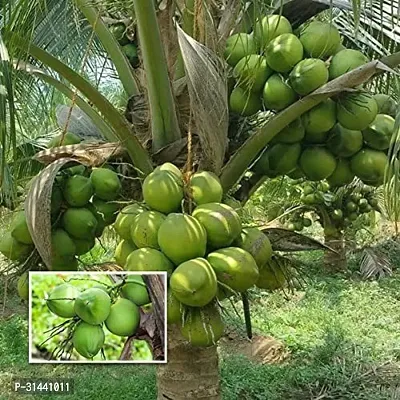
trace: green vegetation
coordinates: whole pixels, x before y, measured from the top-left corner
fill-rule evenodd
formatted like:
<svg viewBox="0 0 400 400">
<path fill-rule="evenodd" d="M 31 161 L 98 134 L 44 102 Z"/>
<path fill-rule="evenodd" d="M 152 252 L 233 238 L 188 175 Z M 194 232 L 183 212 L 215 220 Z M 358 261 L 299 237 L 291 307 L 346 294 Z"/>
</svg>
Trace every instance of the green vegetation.
<svg viewBox="0 0 400 400">
<path fill-rule="evenodd" d="M 400 274 L 377 281 L 360 281 L 357 274 L 326 276 L 323 272 L 318 252 L 302 258 L 315 278 L 304 291 L 298 290 L 286 297 L 282 292 L 260 294 L 255 291 L 251 294 L 252 316 L 256 334 L 269 335 L 285 343 L 291 355 L 282 365 L 261 365 L 233 352 L 233 347 L 221 345 L 223 357 L 221 367 L 224 400 L 249 399 L 287 400 L 309 399 L 325 394 L 326 399 L 381 400 L 395 399 L 396 383 L 400 378 L 400 356 L 399 341 L 400 323 L 398 310 L 400 306 Z M 9 293 L 5 317 L 0 324 L 0 398 L 10 400 L 17 398 L 6 392 L 13 376 L 34 377 L 72 377 L 75 381 L 75 394 L 70 399 L 96 399 L 100 400 L 112 398 L 142 400 L 154 400 L 156 393 L 155 367 L 138 365 L 124 366 L 81 365 L 65 366 L 27 365 L 27 323 L 24 309 L 16 298 L 16 293 Z M 231 328 L 236 329 L 244 336 L 243 325 L 231 311 L 226 319 Z M 58 397 L 47 396 L 52 400 Z"/>
</svg>

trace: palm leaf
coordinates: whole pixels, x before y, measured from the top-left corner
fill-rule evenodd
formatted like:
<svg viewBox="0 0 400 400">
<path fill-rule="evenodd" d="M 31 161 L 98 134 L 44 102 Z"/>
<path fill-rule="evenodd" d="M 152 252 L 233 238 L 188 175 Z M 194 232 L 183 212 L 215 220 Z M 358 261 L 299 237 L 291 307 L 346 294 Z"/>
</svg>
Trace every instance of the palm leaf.
<svg viewBox="0 0 400 400">
<path fill-rule="evenodd" d="M 362 258 L 360 264 L 360 271 L 362 275 L 365 279 L 380 278 L 392 274 L 392 267 L 390 262 L 387 257 L 383 253 L 376 249 L 371 247 L 363 248 Z"/>
</svg>

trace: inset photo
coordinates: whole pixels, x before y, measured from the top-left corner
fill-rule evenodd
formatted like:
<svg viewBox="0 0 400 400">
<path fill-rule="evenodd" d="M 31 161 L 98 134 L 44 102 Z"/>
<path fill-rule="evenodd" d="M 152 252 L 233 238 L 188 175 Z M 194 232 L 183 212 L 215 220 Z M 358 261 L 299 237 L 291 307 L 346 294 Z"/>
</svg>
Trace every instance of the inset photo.
<svg viewBox="0 0 400 400">
<path fill-rule="evenodd" d="M 29 363 L 167 363 L 166 337 L 166 308 L 167 272 L 62 272 L 29 272 Z"/>
</svg>

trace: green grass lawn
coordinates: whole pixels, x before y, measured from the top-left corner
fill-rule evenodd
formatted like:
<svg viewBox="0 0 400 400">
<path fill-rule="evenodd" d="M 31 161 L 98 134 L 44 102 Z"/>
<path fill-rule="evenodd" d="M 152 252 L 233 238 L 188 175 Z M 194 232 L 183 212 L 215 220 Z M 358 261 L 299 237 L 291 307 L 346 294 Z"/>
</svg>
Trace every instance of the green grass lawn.
<svg viewBox="0 0 400 400">
<path fill-rule="evenodd" d="M 221 364 L 221 369 L 224 400 L 305 400 L 309 399 L 366 400 L 379 400 L 400 399 L 400 272 L 391 277 L 383 279 L 378 282 L 362 282 L 355 276 L 351 279 L 339 275 L 332 277 L 320 275 L 303 291 L 298 291 L 287 298 L 281 293 L 254 295 L 252 301 L 252 312 L 254 329 L 257 334 L 270 335 L 284 342 L 291 353 L 289 359 L 282 365 L 260 365 L 234 354 L 225 354 Z M 125 400 L 156 400 L 155 368 L 151 366 L 127 365 L 27 365 L 27 324 L 23 309 L 14 295 L 10 295 L 8 302 L 8 317 L 0 322 L 0 400 L 19 398 L 9 392 L 11 377 L 72 377 L 75 381 L 75 394 L 67 399 Z M 47 399 L 66 398 L 46 395 Z"/>
</svg>

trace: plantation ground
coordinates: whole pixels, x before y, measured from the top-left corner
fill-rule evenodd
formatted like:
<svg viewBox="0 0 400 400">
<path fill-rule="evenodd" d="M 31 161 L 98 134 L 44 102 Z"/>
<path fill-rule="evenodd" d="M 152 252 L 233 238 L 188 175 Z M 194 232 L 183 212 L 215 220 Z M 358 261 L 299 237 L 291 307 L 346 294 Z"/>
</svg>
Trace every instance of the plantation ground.
<svg viewBox="0 0 400 400">
<path fill-rule="evenodd" d="M 221 367 L 224 400 L 330 400 L 379 400 L 400 399 L 400 272 L 377 282 L 364 282 L 359 279 L 357 273 L 347 276 L 338 275 L 331 277 L 321 274 L 320 255 L 314 254 L 306 260 L 312 272 L 316 272 L 314 280 L 304 291 L 297 291 L 287 299 L 282 293 L 253 295 L 252 306 L 254 328 L 257 334 L 269 335 L 284 342 L 290 352 L 290 356 L 282 365 L 263 365 L 252 362 L 230 351 L 234 346 L 223 349 Z M 154 400 L 156 396 L 155 368 L 151 366 L 101 366 L 27 365 L 27 325 L 24 309 L 14 293 L 9 293 L 4 316 L 0 323 L 0 400 L 21 398 L 8 392 L 12 377 L 72 377 L 75 381 L 75 394 L 67 399 L 83 399 Z M 231 325 L 237 327 L 238 319 L 232 316 Z M 46 399 L 60 399 L 65 397 L 46 396 Z"/>
</svg>

